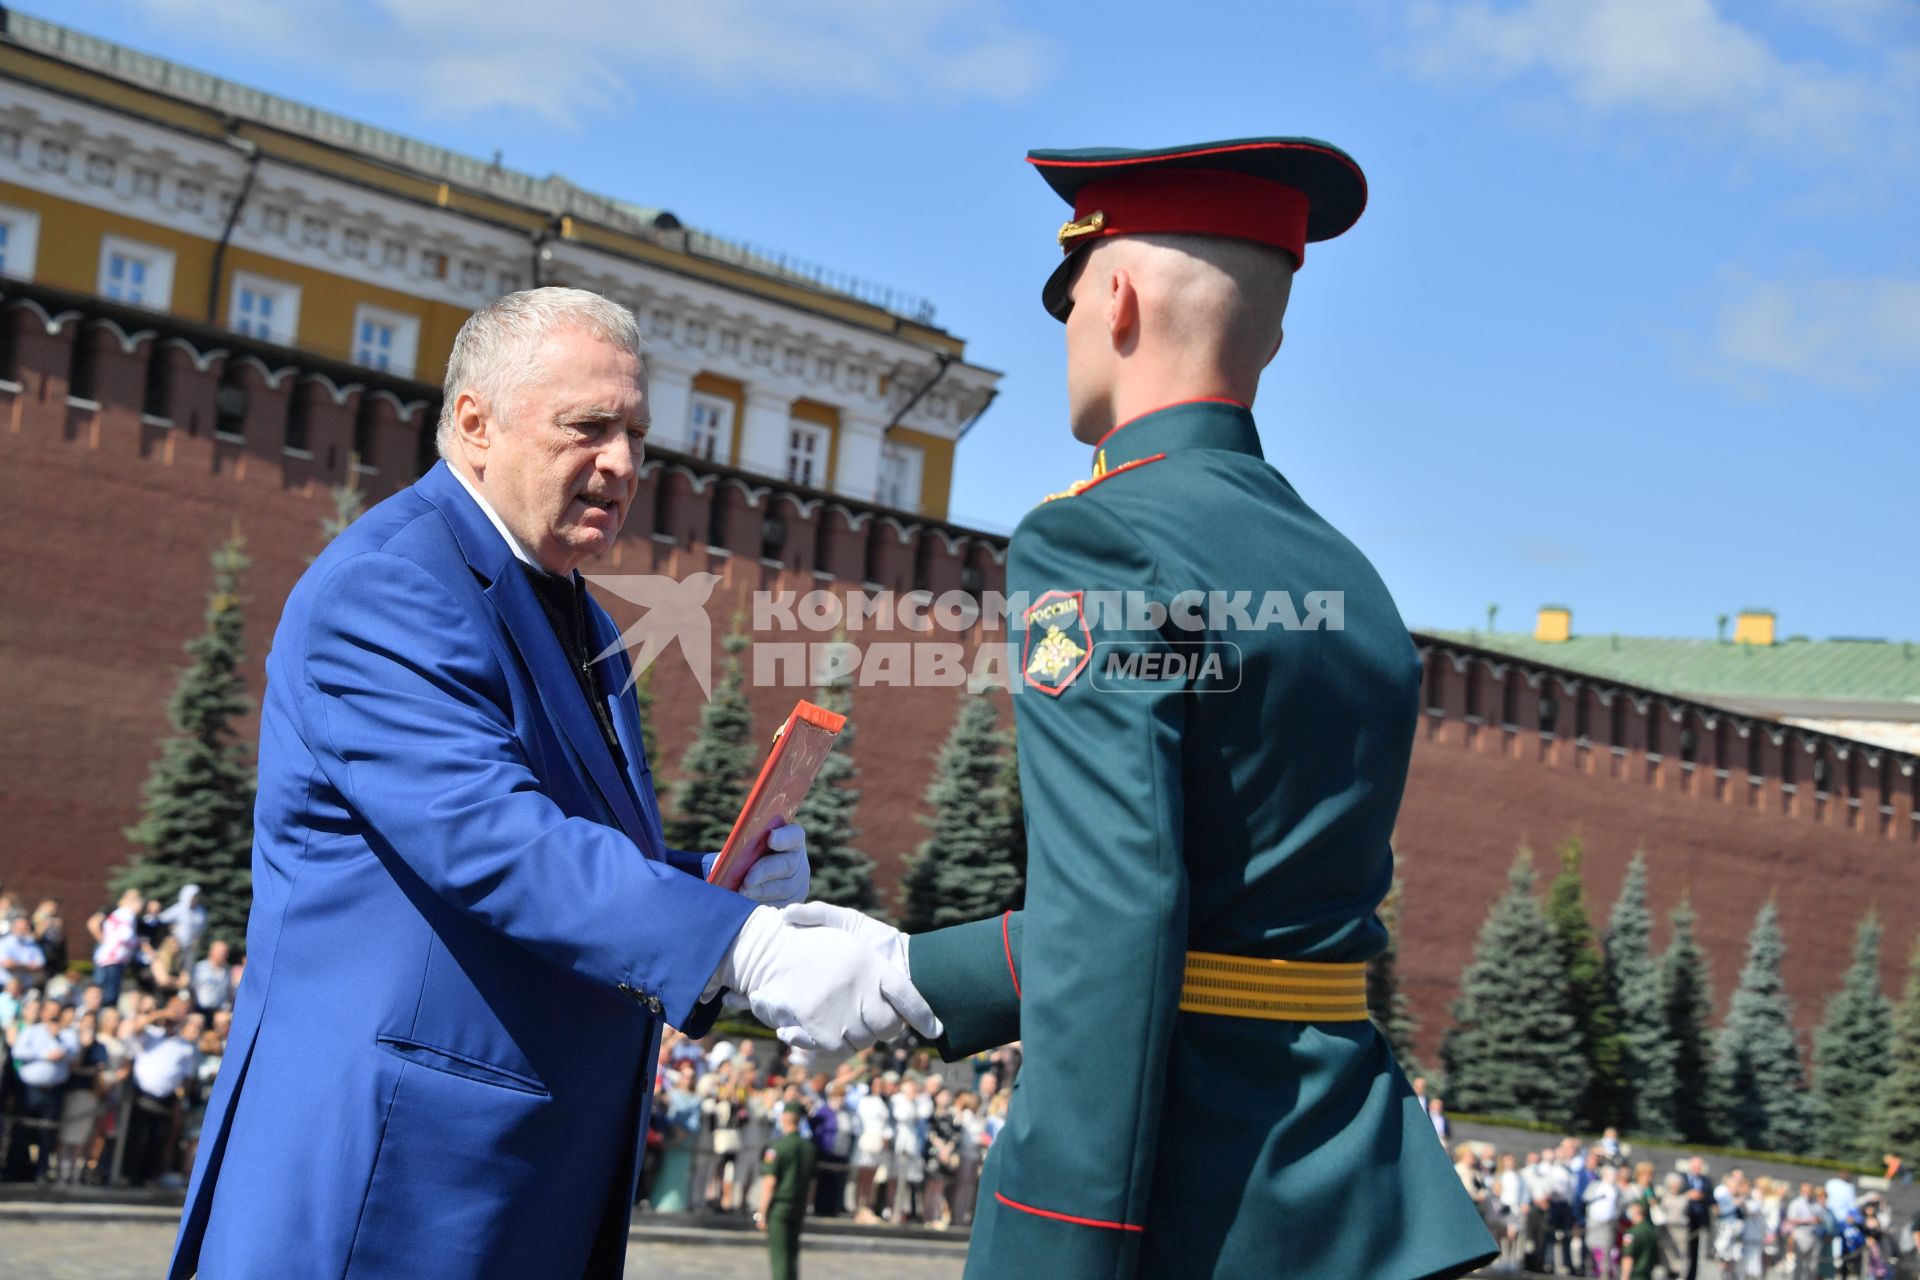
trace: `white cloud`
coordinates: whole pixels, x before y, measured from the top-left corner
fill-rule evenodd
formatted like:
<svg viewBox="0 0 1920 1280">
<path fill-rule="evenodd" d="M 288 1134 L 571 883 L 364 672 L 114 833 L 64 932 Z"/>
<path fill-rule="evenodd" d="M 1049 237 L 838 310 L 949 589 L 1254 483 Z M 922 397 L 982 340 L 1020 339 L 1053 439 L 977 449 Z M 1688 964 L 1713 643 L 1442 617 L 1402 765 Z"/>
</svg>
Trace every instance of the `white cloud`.
<svg viewBox="0 0 1920 1280">
<path fill-rule="evenodd" d="M 1917 106 L 1901 89 L 1910 87 L 1914 46 L 1897 38 L 1910 24 L 1880 25 L 1890 39 L 1882 58 L 1847 67 L 1783 55 L 1758 32 L 1722 12 L 1715 0 L 1457 0 L 1421 0 L 1408 10 L 1406 59 L 1416 74 L 1438 83 L 1481 85 L 1491 82 L 1546 88 L 1555 99 L 1596 120 L 1636 116 L 1661 121 L 1690 135 L 1715 135 L 1806 157 L 1887 158 L 1890 148 L 1911 156 Z M 1888 7 L 1873 0 L 1846 0 L 1851 19 L 1858 24 L 1881 24 Z"/>
<path fill-rule="evenodd" d="M 1719 273 L 1719 300 L 1712 328 L 1711 357 L 1697 366 L 1697 371 L 1749 394 L 1760 394 L 1780 378 L 1804 380 L 1831 389 L 1867 394 L 1920 374 L 1920 279 L 1892 276 L 1842 277 L 1805 271 L 1764 279 L 1743 268 L 1729 268 Z"/>
<path fill-rule="evenodd" d="M 444 115 L 498 108 L 524 110 L 568 128 L 639 99 L 693 87 L 722 96 L 866 100 L 897 104 L 913 101 L 1018 100 L 1038 87 L 1047 71 L 1050 48 L 1041 37 L 1010 22 L 998 0 L 552 0 L 275 0 L 126 0 L 127 9 L 157 25 L 185 24 L 263 64 L 255 83 L 268 84 L 273 64 L 328 65 L 359 88 L 391 91 Z"/>
</svg>

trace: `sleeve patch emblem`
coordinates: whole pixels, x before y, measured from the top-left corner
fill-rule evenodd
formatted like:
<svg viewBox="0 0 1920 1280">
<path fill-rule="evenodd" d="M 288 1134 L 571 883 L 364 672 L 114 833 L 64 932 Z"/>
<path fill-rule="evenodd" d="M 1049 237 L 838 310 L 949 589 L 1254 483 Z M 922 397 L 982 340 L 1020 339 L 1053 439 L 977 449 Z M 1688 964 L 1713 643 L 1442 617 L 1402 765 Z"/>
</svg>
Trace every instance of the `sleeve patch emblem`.
<svg viewBox="0 0 1920 1280">
<path fill-rule="evenodd" d="M 1037 599 L 1026 613 L 1022 662 L 1024 683 L 1051 696 L 1058 696 L 1071 685 L 1088 663 L 1092 644 L 1084 615 L 1082 592 L 1049 591 Z"/>
</svg>

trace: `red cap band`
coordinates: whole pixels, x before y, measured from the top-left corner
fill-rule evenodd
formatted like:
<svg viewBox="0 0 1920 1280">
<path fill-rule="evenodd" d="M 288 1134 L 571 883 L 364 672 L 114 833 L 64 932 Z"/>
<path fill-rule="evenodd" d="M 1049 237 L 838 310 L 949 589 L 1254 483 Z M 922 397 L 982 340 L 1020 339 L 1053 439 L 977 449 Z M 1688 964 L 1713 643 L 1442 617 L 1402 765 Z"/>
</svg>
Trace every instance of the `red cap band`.
<svg viewBox="0 0 1920 1280">
<path fill-rule="evenodd" d="M 1298 267 L 1303 263 L 1310 203 L 1303 192 L 1265 179 L 1226 171 L 1158 169 L 1135 176 L 1116 176 L 1086 183 L 1075 192 L 1076 222 L 1100 211 L 1105 216 L 1101 228 L 1068 238 L 1062 246 L 1068 254 L 1097 238 L 1124 234 L 1169 233 L 1213 235 L 1256 242 L 1288 251 Z"/>
</svg>

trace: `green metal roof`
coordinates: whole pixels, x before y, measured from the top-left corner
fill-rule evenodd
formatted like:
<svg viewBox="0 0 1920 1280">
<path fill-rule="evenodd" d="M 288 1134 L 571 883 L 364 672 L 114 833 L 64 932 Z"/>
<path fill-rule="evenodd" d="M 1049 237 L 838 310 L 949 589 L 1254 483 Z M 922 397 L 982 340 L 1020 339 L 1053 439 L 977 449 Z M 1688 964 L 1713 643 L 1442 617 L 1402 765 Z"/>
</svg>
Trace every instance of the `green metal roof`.
<svg viewBox="0 0 1920 1280">
<path fill-rule="evenodd" d="M 1743 645 L 1707 639 L 1579 635 L 1559 644 L 1536 641 L 1529 633 L 1422 629 L 1422 633 L 1446 641 L 1504 653 L 1527 660 L 1658 691 L 1713 701 L 1717 699 L 1816 701 L 1901 704 L 1920 708 L 1920 643 L 1867 640 L 1810 640 L 1796 637 L 1770 646 Z"/>
</svg>

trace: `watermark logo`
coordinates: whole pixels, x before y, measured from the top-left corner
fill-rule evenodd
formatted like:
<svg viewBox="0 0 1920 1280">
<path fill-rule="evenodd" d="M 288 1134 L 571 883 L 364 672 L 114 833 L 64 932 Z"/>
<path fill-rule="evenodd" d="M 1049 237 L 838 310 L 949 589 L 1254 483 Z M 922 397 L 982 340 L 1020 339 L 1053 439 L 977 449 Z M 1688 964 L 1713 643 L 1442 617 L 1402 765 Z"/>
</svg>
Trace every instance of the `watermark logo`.
<svg viewBox="0 0 1920 1280">
<path fill-rule="evenodd" d="M 1226 637 L 1239 633 L 1340 631 L 1345 629 L 1344 591 L 1186 591 L 1178 593 L 1055 589 L 1036 596 L 957 592 L 757 591 L 751 596 L 751 684 L 756 687 L 816 688 L 841 680 L 869 686 L 1031 689 L 1056 698 L 1081 679 L 1101 692 L 1148 692 L 1180 687 L 1196 692 L 1229 692 L 1241 686 L 1243 646 Z M 593 660 L 602 661 L 625 648 L 633 653 L 627 687 L 677 644 L 705 698 L 712 697 L 713 637 L 708 605 L 721 577 L 703 571 L 681 579 L 658 575 L 590 575 L 588 582 L 642 609 L 641 618 Z"/>
<path fill-rule="evenodd" d="M 1156 643 L 1124 641 L 1095 644 L 1089 676 L 1092 687 L 1106 693 L 1162 693 L 1176 687 L 1195 693 L 1228 693 L 1240 688 L 1242 651 L 1236 643 L 1224 641 L 1179 641 Z"/>
<path fill-rule="evenodd" d="M 633 651 L 630 673 L 622 693 L 627 692 L 660 655 L 677 643 L 705 699 L 711 700 L 712 658 L 711 622 L 706 606 L 721 577 L 707 572 L 697 572 L 682 580 L 660 575 L 590 575 L 587 580 L 621 599 L 642 607 L 646 612 L 613 643 L 592 659 L 598 663 L 625 648 Z"/>
</svg>

